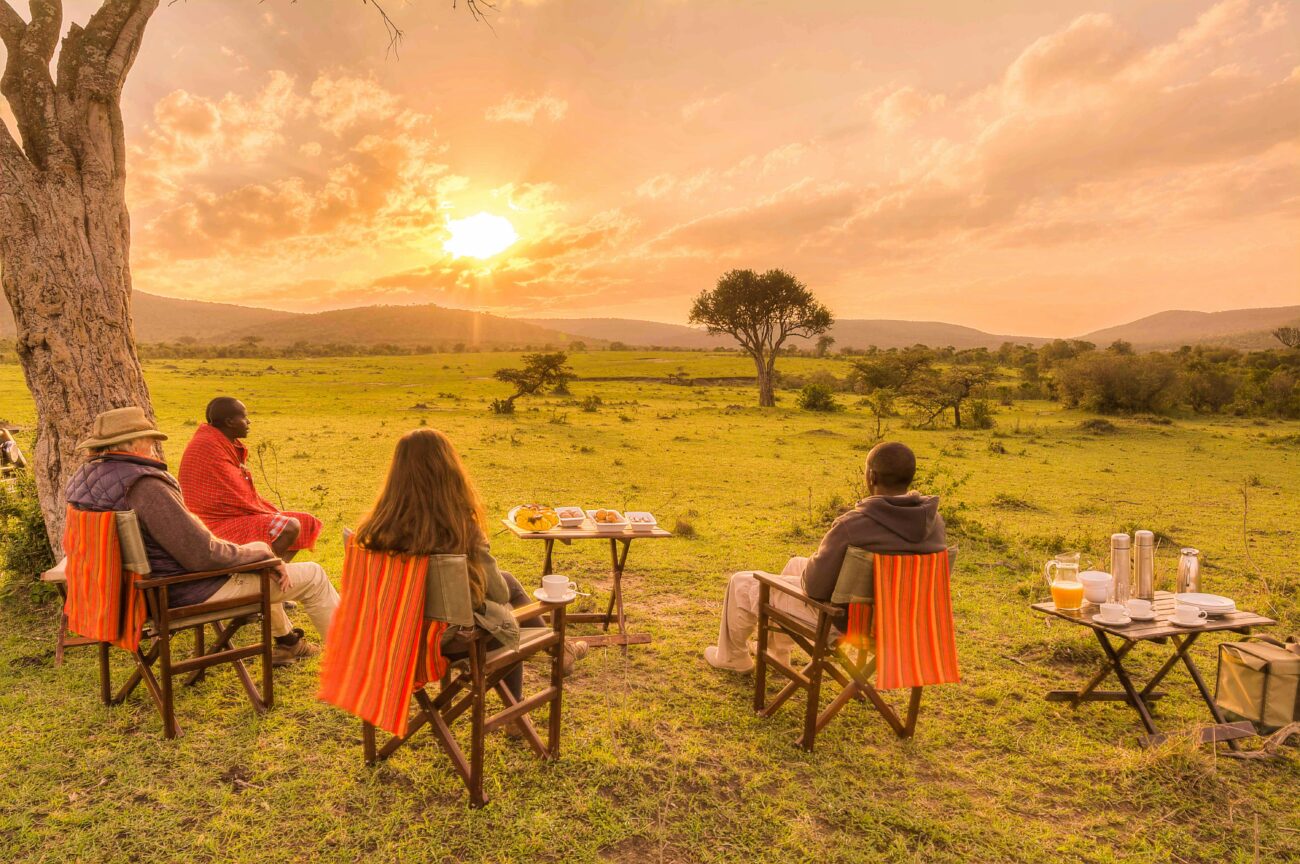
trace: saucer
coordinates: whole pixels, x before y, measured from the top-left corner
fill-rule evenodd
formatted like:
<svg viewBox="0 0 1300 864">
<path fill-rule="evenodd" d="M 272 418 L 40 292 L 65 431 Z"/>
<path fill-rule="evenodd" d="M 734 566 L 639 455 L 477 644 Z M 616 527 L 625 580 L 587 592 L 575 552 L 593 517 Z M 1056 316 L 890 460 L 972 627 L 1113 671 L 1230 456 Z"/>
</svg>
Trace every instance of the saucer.
<svg viewBox="0 0 1300 864">
<path fill-rule="evenodd" d="M 1204 626 L 1208 623 L 1206 619 L 1199 619 L 1194 622 L 1181 622 L 1171 615 L 1167 620 L 1167 623 L 1176 626 L 1187 628 L 1199 627 Z"/>
<path fill-rule="evenodd" d="M 1139 615 L 1131 612 L 1127 613 L 1130 618 L 1135 621 L 1149 621 L 1154 620 L 1158 617 L 1153 610 L 1145 615 Z"/>
<path fill-rule="evenodd" d="M 1095 614 L 1091 619 L 1096 623 L 1108 626 L 1120 626 L 1129 624 L 1133 620 L 1131 616 L 1126 616 L 1122 619 L 1106 619 L 1100 614 Z"/>
<path fill-rule="evenodd" d="M 577 597 L 577 592 L 572 590 L 568 591 L 563 597 L 556 599 L 545 593 L 542 588 L 538 588 L 533 591 L 533 595 L 537 600 L 548 603 L 559 604 L 564 604 L 572 601 Z"/>
</svg>

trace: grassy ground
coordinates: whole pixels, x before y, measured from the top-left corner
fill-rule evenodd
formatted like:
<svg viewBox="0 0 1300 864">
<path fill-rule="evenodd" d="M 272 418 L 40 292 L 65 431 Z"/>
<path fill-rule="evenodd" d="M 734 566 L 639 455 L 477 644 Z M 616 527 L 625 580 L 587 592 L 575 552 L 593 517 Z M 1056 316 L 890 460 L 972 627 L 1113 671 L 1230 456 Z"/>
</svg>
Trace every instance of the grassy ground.
<svg viewBox="0 0 1300 864">
<path fill-rule="evenodd" d="M 626 592 L 634 628 L 655 639 L 624 657 L 615 649 L 594 651 L 567 685 L 562 759 L 542 765 L 504 736 L 488 740 L 488 809 L 468 811 L 461 785 L 429 738 L 374 771 L 362 766 L 359 723 L 315 699 L 316 662 L 277 673 L 277 708 L 255 719 L 232 675 L 220 672 L 178 698 L 184 738 L 164 742 L 157 715 L 141 693 L 114 710 L 98 705 L 93 653 L 74 653 L 61 669 L 51 663 L 56 609 L 18 596 L 0 607 L 0 847 L 9 861 L 237 860 L 374 861 L 1232 861 L 1300 860 L 1296 799 L 1300 759 L 1239 763 L 1180 741 L 1143 751 L 1132 711 L 1112 704 L 1071 709 L 1042 700 L 1043 691 L 1082 680 L 1101 658 L 1087 631 L 1032 615 L 1026 604 L 1042 597 L 1041 561 L 1069 548 L 1104 567 L 1106 538 L 1114 530 L 1150 527 L 1164 535 L 1157 569 L 1168 588 L 1180 544 L 1203 550 L 1206 588 L 1284 620 L 1277 632 L 1300 632 L 1296 551 L 1300 543 L 1300 424 L 1180 419 L 1169 426 L 1126 419 L 1109 435 L 1080 431 L 1082 416 L 1041 402 L 1004 410 L 992 432 L 890 430 L 918 450 L 923 489 L 942 492 L 963 551 L 954 582 L 964 684 L 930 690 L 915 740 L 896 742 L 879 718 L 852 707 L 823 733 L 813 756 L 794 749 L 795 711 L 761 722 L 749 711 L 751 677 L 716 674 L 699 655 L 715 634 L 725 578 L 739 568 L 779 570 L 788 556 L 812 550 L 830 504 L 855 495 L 873 423 L 860 407 L 832 415 L 755 409 L 752 389 L 625 382 L 574 382 L 574 400 L 599 393 L 605 404 L 591 414 L 558 397 L 527 402 L 514 419 L 489 415 L 485 403 L 505 388 L 488 377 L 514 356 L 491 354 L 335 361 L 230 361 L 154 363 L 147 372 L 174 460 L 207 399 L 222 392 L 242 397 L 254 414 L 253 446 L 263 442 L 262 490 L 327 522 L 316 556 L 337 579 L 341 533 L 370 503 L 399 433 L 425 423 L 456 439 L 494 514 L 525 501 L 642 508 L 691 527 L 695 536 L 633 545 Z M 743 360 L 708 355 L 627 352 L 577 355 L 580 376 L 660 377 L 681 370 L 699 378 L 751 374 Z M 1174 672 L 1157 718 L 1168 729 L 1190 728 L 1207 717 L 1185 675 Z M 599 593 L 606 584 L 601 546 L 561 548 L 557 568 Z M 500 533 L 493 551 L 528 586 L 538 579 L 541 547 Z M 32 409 L 15 366 L 0 366 L 0 416 L 28 423 Z M 1213 675 L 1216 638 L 1206 637 L 1195 651 L 1203 671 Z M 806 373 L 819 361 L 790 360 L 787 370 Z M 1138 665 L 1150 671 L 1163 649 L 1152 649 Z"/>
</svg>

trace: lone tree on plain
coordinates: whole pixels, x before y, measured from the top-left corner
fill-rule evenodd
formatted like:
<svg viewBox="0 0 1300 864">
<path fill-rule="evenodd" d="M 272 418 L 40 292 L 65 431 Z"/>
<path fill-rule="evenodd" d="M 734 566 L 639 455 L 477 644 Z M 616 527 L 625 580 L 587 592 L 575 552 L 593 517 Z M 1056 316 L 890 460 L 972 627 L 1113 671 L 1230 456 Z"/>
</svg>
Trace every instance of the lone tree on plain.
<svg viewBox="0 0 1300 864">
<path fill-rule="evenodd" d="M 158 0 L 103 0 L 84 25 L 72 23 L 64 36 L 62 0 L 30 0 L 30 20 L 25 20 L 8 0 L 0 0 L 0 37 L 6 53 L 0 90 L 12 110 L 19 138 L 0 121 L 0 280 L 16 321 L 16 351 L 37 410 L 37 434 L 32 467 L 48 534 L 56 548 L 63 532 L 63 484 L 80 462 L 76 447 L 97 412 L 136 404 L 152 416 L 151 400 L 137 354 L 131 315 L 130 225 L 125 196 L 126 148 L 120 100 L 123 88 Z M 379 13 L 393 45 L 402 35 L 376 0 L 359 0 Z M 479 0 L 464 3 L 474 17 L 480 18 Z M 50 70 L 56 48 L 60 48 L 56 70 Z"/>
<path fill-rule="evenodd" d="M 1300 327 L 1286 326 L 1274 330 L 1272 335 L 1287 348 L 1300 349 Z"/>
<path fill-rule="evenodd" d="M 775 406 L 773 381 L 775 362 L 784 343 L 792 336 L 810 338 L 824 333 L 833 324 L 833 316 L 796 277 L 780 269 L 771 269 L 761 275 L 752 270 L 730 270 L 722 276 L 713 290 L 701 292 L 694 302 L 688 319 L 693 323 L 703 324 L 711 335 L 726 333 L 735 338 L 752 359 L 756 368 L 760 407 Z"/>
<path fill-rule="evenodd" d="M 567 364 L 567 354 L 563 352 L 527 354 L 523 356 L 524 369 L 498 369 L 494 374 L 495 379 L 515 385 L 516 392 L 507 398 L 494 400 L 491 404 L 491 411 L 501 414 L 514 413 L 514 402 L 520 397 L 544 392 L 548 389 L 560 390 L 575 376 Z"/>
</svg>

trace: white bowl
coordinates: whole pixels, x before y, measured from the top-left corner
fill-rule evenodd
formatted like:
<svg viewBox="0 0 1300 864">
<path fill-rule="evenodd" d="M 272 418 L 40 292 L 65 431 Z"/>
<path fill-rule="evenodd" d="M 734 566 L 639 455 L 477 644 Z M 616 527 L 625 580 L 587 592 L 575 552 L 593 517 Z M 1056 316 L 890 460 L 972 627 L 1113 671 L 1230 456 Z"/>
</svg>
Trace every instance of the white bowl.
<svg viewBox="0 0 1300 864">
<path fill-rule="evenodd" d="M 643 511 L 628 511 L 624 515 L 633 531 L 644 532 L 652 532 L 657 525 L 657 521 L 653 514 Z"/>
<path fill-rule="evenodd" d="M 595 521 L 596 509 L 589 509 L 586 512 L 595 528 L 598 533 L 621 533 L 628 528 L 628 521 L 618 510 L 611 511 L 619 515 L 619 521 L 612 523 L 603 523 Z M 611 508 L 601 508 L 604 509 L 613 509 Z"/>
<path fill-rule="evenodd" d="M 575 506 L 563 506 L 555 508 L 561 526 L 567 528 L 576 528 L 581 526 L 586 519 L 586 515 L 583 508 Z M 575 512 L 580 515 L 570 517 L 563 514 L 570 511 Z"/>
</svg>

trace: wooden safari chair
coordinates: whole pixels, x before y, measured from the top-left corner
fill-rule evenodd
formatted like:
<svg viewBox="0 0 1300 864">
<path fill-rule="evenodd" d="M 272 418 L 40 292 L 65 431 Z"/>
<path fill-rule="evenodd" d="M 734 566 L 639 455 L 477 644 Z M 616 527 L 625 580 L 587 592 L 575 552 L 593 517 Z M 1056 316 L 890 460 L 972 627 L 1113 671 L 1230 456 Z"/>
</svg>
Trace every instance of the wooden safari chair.
<svg viewBox="0 0 1300 864">
<path fill-rule="evenodd" d="M 164 737 L 171 739 L 182 733 L 174 711 L 174 677 L 188 676 L 184 683 L 191 686 L 201 680 L 211 666 L 231 663 L 257 714 L 264 714 L 273 704 L 272 663 L 273 641 L 270 630 L 270 580 L 279 561 L 274 558 L 230 569 L 152 578 L 132 511 L 82 511 L 69 507 L 66 518 L 64 544 L 67 557 L 60 589 L 66 599 L 59 645 L 98 644 L 101 700 L 107 705 L 120 704 L 143 682 L 162 716 Z M 168 602 L 167 587 L 212 577 L 257 572 L 261 578 L 259 592 L 224 600 L 174 607 Z M 110 645 L 129 651 L 136 667 L 122 688 L 113 693 L 109 664 Z M 256 644 L 231 648 L 233 636 L 261 615 L 261 634 Z M 174 658 L 173 637 L 187 629 L 193 633 L 194 653 L 186 659 Z M 262 686 L 260 692 L 242 661 L 255 657 L 261 658 Z M 215 642 L 208 646 L 204 631 L 211 626 Z M 58 585 L 56 571 L 47 571 L 46 579 Z M 67 639 L 67 630 L 80 634 L 80 638 Z M 140 643 L 150 643 L 147 652 Z"/>
<path fill-rule="evenodd" d="M 950 593 L 948 551 L 922 555 L 878 555 L 850 546 L 830 604 L 813 600 L 776 578 L 759 572 L 760 598 L 753 710 L 768 718 L 801 689 L 807 694 L 803 732 L 796 744 L 812 752 L 816 736 L 849 702 L 856 700 L 873 706 L 900 739 L 914 735 L 924 685 L 959 682 Z M 769 645 L 773 634 L 786 635 L 812 659 L 800 670 L 773 653 Z M 882 696 L 880 690 L 911 688 L 904 720 Z M 809 618 L 794 614 L 771 603 L 773 590 L 793 597 L 809 609 Z M 766 679 L 769 667 L 789 681 L 769 703 Z M 842 688 L 823 711 L 819 708 L 822 686 L 827 675 Z M 845 615 L 843 604 L 847 604 L 847 629 L 842 635 L 833 625 Z"/>
<path fill-rule="evenodd" d="M 340 602 L 322 663 L 320 698 L 362 719 L 364 761 L 369 765 L 385 760 L 427 724 L 469 791 L 471 807 L 482 807 L 488 802 L 483 790 L 484 737 L 490 732 L 512 722 L 519 724 L 524 742 L 542 759 L 555 759 L 559 754 L 565 632 L 565 605 L 539 602 L 513 610 L 516 621 L 551 612 L 551 627 L 521 628 L 518 649 L 490 648 L 491 633 L 475 624 L 466 555 L 402 556 L 363 549 L 347 541 Z M 544 651 L 550 654 L 549 686 L 518 701 L 502 680 L 513 666 Z M 470 719 L 468 759 L 451 731 L 452 723 L 468 712 Z M 543 743 L 529 717 L 534 710 L 549 703 L 547 741 Z M 486 700 L 492 690 L 501 698 L 504 708 L 488 716 Z M 438 680 L 440 692 L 430 696 L 425 684 Z M 381 746 L 377 739 L 377 727 L 392 735 Z M 464 655 L 464 659 L 448 660 L 443 651 Z M 412 695 L 416 703 L 416 713 L 408 715 Z"/>
</svg>

